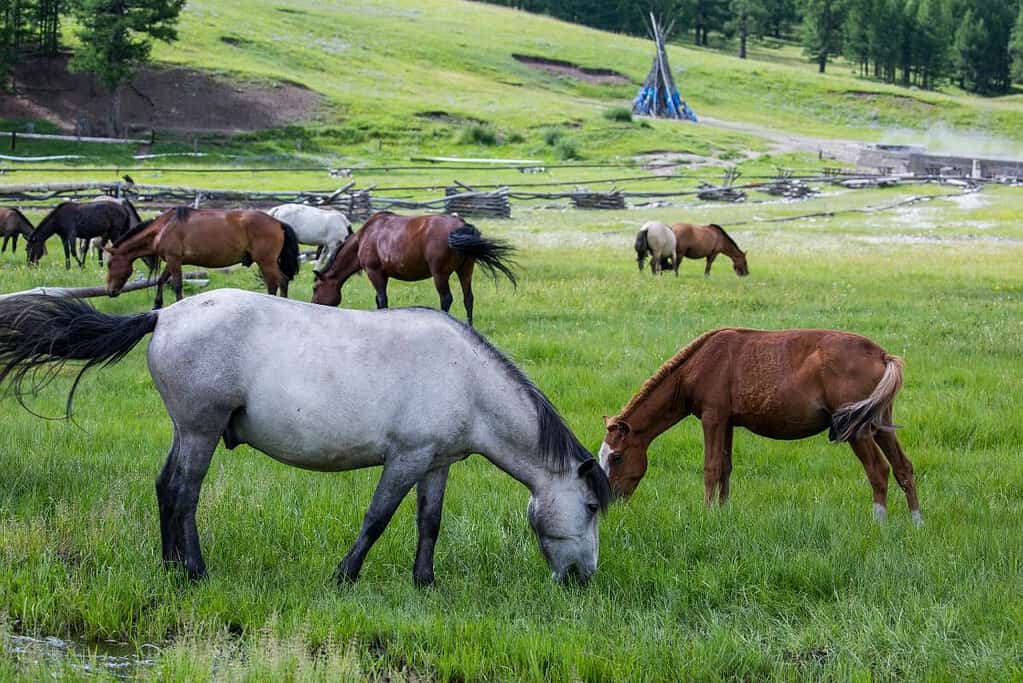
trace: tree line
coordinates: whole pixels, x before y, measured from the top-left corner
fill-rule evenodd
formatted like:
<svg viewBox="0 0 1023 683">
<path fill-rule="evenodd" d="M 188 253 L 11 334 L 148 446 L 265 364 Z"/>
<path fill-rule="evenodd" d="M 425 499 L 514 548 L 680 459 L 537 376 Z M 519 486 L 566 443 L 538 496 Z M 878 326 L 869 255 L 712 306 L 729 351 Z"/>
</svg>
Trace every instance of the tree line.
<svg viewBox="0 0 1023 683">
<path fill-rule="evenodd" d="M 186 0 L 0 0 L 0 91 L 12 88 L 15 67 L 23 60 L 57 55 L 61 47 L 61 25 L 68 19 L 74 20 L 77 43 L 69 65 L 72 70 L 90 73 L 111 92 L 111 133 L 120 133 L 120 102 L 122 89 L 138 68 L 149 61 L 153 40 L 171 42 L 177 39 L 177 21 Z"/>
<path fill-rule="evenodd" d="M 641 36 L 646 35 L 645 16 L 651 10 L 667 22 L 675 21 L 675 38 L 682 36 L 698 45 L 708 45 L 711 33 L 737 40 L 739 57 L 745 58 L 749 38 L 798 38 L 808 59 L 823 73 L 835 57 L 844 56 L 861 75 L 891 83 L 932 89 L 948 82 L 979 94 L 1000 94 L 1010 91 L 1013 81 L 1023 81 L 1023 13 L 1020 0 L 483 0 L 599 28 Z"/>
</svg>

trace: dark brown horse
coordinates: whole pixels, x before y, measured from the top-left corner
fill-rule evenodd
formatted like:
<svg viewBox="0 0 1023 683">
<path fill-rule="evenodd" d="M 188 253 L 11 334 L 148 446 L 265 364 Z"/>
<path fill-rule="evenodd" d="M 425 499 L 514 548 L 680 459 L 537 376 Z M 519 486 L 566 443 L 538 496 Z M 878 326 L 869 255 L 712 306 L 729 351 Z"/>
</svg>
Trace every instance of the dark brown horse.
<svg viewBox="0 0 1023 683">
<path fill-rule="evenodd" d="M 132 273 L 134 259 L 156 256 L 167 264 L 158 281 L 154 308 L 161 308 L 163 301 L 163 286 L 169 278 L 178 301 L 182 298 L 182 265 L 195 265 L 213 268 L 224 267 L 240 263 L 246 266 L 257 263 L 269 293 L 287 297 L 289 281 L 295 277 L 299 269 L 297 237 L 290 226 L 260 211 L 246 210 L 197 210 L 186 207 L 178 207 L 138 226 L 106 250 L 109 256 L 107 280 L 107 288 L 109 296 L 116 297 Z"/>
<path fill-rule="evenodd" d="M 678 223 L 671 226 L 676 238 L 676 263 L 680 263 L 682 258 L 698 259 L 706 258 L 705 277 L 709 277 L 712 264 L 719 253 L 723 253 L 732 259 L 734 271 L 741 277 L 747 276 L 749 273 L 746 255 L 722 227 L 716 224 L 700 225 Z"/>
<path fill-rule="evenodd" d="M 139 223 L 139 215 L 128 200 L 78 203 L 72 202 L 63 202 L 52 210 L 40 223 L 28 241 L 27 251 L 29 263 L 35 265 L 45 252 L 45 241 L 54 234 L 59 235 L 64 248 L 66 269 L 70 269 L 70 259 L 72 254 L 80 266 L 84 267 L 84 257 L 80 259 L 77 252 L 77 240 L 104 236 L 114 242 Z"/>
<path fill-rule="evenodd" d="M 716 488 L 722 505 L 728 498 L 732 459 L 732 436 L 734 427 L 743 427 L 759 435 L 784 440 L 802 439 L 828 429 L 831 440 L 848 442 L 862 463 L 873 491 L 875 517 L 883 519 L 886 515 L 889 462 L 906 496 L 914 523 L 922 523 L 912 467 L 892 428 L 892 405 L 902 382 L 903 360 L 888 354 L 870 339 L 844 332 L 820 330 L 764 331 L 728 328 L 707 332 L 680 351 L 657 371 L 616 417 L 605 419 L 607 433 L 599 456 L 617 495 L 631 496 L 647 469 L 647 448 L 656 437 L 692 413 L 703 425 L 705 502 L 713 503 Z"/>
<path fill-rule="evenodd" d="M 439 295 L 442 310 L 448 312 L 453 300 L 449 284 L 450 274 L 457 273 L 461 285 L 468 322 L 472 326 L 474 300 L 471 285 L 474 266 L 477 262 L 495 277 L 499 270 L 515 285 L 516 281 L 509 258 L 514 251 L 512 247 L 500 241 L 484 238 L 474 226 L 454 215 L 401 216 L 388 212 L 380 212 L 373 215 L 360 230 L 344 242 L 324 271 L 316 273 L 312 303 L 336 306 L 341 302 L 341 288 L 347 279 L 361 270 L 365 270 L 376 291 L 377 308 L 388 308 L 387 283 L 389 278 L 407 281 L 417 281 L 432 277 Z"/>
<path fill-rule="evenodd" d="M 0 253 L 5 252 L 9 241 L 11 241 L 12 249 L 12 253 L 16 252 L 18 236 L 22 235 L 28 239 L 33 233 L 34 229 L 31 223 L 19 209 L 13 208 L 0 207 L 0 234 L 3 238 L 2 248 L 0 248 Z"/>
</svg>

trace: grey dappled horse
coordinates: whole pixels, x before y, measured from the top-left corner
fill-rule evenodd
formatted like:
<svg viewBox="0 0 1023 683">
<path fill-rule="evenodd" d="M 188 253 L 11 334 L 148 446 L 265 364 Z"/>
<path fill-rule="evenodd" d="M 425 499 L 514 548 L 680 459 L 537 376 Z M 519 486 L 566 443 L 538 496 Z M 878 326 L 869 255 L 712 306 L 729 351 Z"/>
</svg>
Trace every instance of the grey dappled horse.
<svg viewBox="0 0 1023 683">
<path fill-rule="evenodd" d="M 527 516 L 556 579 L 587 579 L 596 569 L 598 553 L 597 514 L 607 506 L 611 492 L 605 473 L 578 441 L 540 390 L 513 364 L 473 330 L 445 314 L 428 309 L 362 311 L 333 309 L 239 290 L 222 289 L 190 297 L 162 310 L 126 316 L 103 314 L 71 297 L 23 295 L 0 300 L 0 382 L 9 381 L 20 394 L 38 389 L 33 369 L 84 360 L 83 372 L 93 365 L 114 363 L 150 332 L 149 370 L 173 423 L 173 444 L 156 484 L 165 563 L 180 563 L 192 578 L 205 575 L 195 518 L 200 489 L 219 439 L 231 449 L 244 442 L 286 464 L 321 471 L 340 471 L 379 465 L 384 468 L 358 537 L 336 571 L 340 580 L 356 580 L 366 555 L 411 487 L 418 486 L 418 546 L 413 575 L 419 585 L 433 582 L 433 559 L 449 465 L 478 452 L 531 490 Z"/>
</svg>

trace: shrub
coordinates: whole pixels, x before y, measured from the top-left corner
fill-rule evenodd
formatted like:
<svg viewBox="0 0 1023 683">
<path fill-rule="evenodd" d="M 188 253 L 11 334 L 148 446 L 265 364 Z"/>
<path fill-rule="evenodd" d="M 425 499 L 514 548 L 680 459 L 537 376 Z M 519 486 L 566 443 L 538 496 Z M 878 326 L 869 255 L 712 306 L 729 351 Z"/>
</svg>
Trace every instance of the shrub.
<svg viewBox="0 0 1023 683">
<path fill-rule="evenodd" d="M 630 109 L 625 107 L 615 107 L 604 110 L 603 117 L 608 120 L 612 121 L 630 123 L 632 122 L 632 114 Z"/>
<path fill-rule="evenodd" d="M 557 159 L 562 160 L 568 160 L 579 159 L 580 157 L 576 144 L 570 140 L 561 138 L 555 146 L 554 153 Z"/>
<path fill-rule="evenodd" d="M 563 138 L 563 131 L 557 128 L 547 128 L 542 131 L 543 140 L 547 146 L 554 146 Z"/>
<path fill-rule="evenodd" d="M 479 124 L 473 124 L 463 129 L 460 138 L 461 144 L 471 144 L 488 146 L 492 146 L 498 144 L 498 139 L 495 130 L 490 126 Z"/>
</svg>

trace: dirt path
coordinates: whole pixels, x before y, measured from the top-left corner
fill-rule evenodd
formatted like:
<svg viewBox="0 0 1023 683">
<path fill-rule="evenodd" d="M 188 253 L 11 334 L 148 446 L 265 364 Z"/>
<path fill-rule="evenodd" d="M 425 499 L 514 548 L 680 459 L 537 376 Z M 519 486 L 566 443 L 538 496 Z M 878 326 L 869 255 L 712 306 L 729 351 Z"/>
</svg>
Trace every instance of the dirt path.
<svg viewBox="0 0 1023 683">
<path fill-rule="evenodd" d="M 824 157 L 847 163 L 855 163 L 861 151 L 866 147 L 867 143 L 859 141 L 814 137 L 773 130 L 757 124 L 740 122 L 726 121 L 710 117 L 700 116 L 700 123 L 718 128 L 746 133 L 769 140 L 772 144 L 771 153 L 822 153 Z"/>
</svg>

